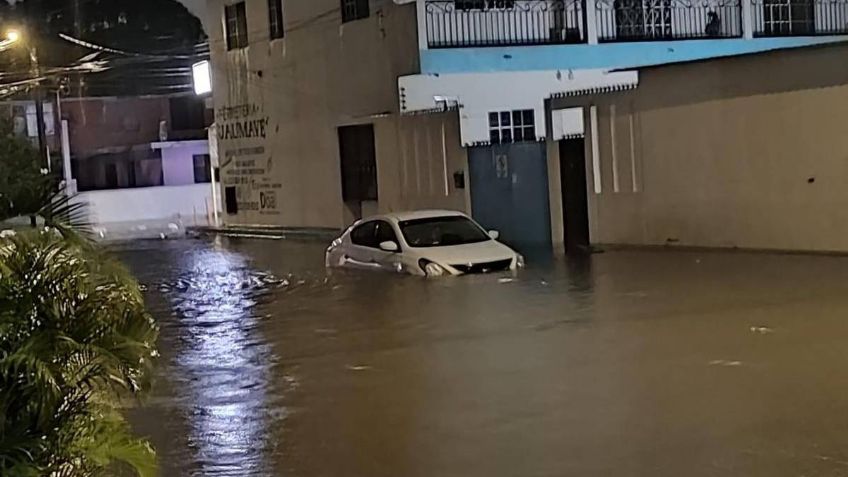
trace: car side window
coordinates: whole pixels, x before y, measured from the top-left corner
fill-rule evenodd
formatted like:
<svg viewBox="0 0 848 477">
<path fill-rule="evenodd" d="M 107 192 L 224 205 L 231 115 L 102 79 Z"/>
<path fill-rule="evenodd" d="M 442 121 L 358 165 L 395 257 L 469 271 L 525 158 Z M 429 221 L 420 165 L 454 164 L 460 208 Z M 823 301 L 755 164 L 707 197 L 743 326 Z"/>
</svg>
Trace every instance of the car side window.
<svg viewBox="0 0 848 477">
<path fill-rule="evenodd" d="M 353 244 L 373 248 L 378 246 L 380 244 L 375 243 L 377 222 L 372 221 L 360 225 L 353 229 L 351 233 L 351 241 Z"/>
<path fill-rule="evenodd" d="M 399 245 L 399 242 L 396 235 L 394 230 L 391 225 L 387 222 L 383 221 L 377 221 L 376 238 L 376 245 L 378 248 L 380 244 L 387 241 L 393 242 Z"/>
</svg>

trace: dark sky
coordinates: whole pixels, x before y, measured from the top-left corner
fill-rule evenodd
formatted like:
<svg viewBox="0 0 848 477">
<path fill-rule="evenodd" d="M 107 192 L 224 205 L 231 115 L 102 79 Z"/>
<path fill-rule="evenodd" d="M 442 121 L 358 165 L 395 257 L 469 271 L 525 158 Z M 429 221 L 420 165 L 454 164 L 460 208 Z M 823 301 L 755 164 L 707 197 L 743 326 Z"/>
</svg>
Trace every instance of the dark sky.
<svg viewBox="0 0 848 477">
<path fill-rule="evenodd" d="M 91 51 L 68 44 L 57 37 L 60 32 L 89 42 L 131 52 L 172 55 L 186 55 L 196 52 L 195 46 L 206 40 L 199 20 L 176 0 L 27 0 L 13 5 L 0 1 L 0 21 L 5 28 L 14 25 L 23 25 L 27 35 L 37 46 L 40 63 L 45 66 L 67 66 Z M 110 54 L 102 57 L 111 59 L 112 71 L 82 77 L 82 95 L 122 95 L 174 93 L 190 90 L 190 66 L 197 58 L 177 59 L 165 61 L 142 57 L 128 58 Z M 28 68 L 28 61 L 22 51 L 0 52 L 3 72 L 25 72 Z M 74 77 L 75 91 L 79 94 L 80 78 Z"/>
</svg>

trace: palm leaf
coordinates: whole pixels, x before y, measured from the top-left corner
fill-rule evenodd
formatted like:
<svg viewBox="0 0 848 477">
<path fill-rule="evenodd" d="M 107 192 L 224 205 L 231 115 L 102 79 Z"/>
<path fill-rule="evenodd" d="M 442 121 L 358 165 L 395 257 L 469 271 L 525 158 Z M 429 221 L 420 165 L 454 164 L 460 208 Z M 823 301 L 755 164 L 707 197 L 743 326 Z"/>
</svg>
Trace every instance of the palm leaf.
<svg viewBox="0 0 848 477">
<path fill-rule="evenodd" d="M 46 199 L 44 204 L 38 212 L 38 215 L 44 219 L 46 226 L 56 228 L 65 235 L 71 232 L 81 235 L 85 237 L 90 237 L 93 233 L 92 229 L 93 225 L 89 220 L 89 216 L 86 203 L 79 200 L 77 196 L 68 194 L 64 186 Z"/>
<path fill-rule="evenodd" d="M 138 285 L 125 269 L 97 250 L 90 241 L 68 239 L 77 235 L 72 230 L 68 236 L 61 232 L 35 231 L 0 240 L 0 413 L 0 475 L 90 476 L 119 467 L 139 476 L 155 475 L 155 455 L 146 442 L 134 439 L 118 409 L 124 397 L 136 395 L 147 388 L 157 335 L 155 323 L 146 311 Z M 45 215 L 58 223 L 79 210 L 64 198 L 59 198 Z"/>
</svg>

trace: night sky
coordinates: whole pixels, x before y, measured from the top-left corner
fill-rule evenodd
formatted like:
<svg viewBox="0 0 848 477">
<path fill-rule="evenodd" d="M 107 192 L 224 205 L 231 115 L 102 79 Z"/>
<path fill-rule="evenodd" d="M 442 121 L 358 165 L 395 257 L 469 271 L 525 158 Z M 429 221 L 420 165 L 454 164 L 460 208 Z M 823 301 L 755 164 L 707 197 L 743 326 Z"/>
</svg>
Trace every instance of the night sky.
<svg viewBox="0 0 848 477">
<path fill-rule="evenodd" d="M 5 30 L 11 27 L 22 27 L 37 46 L 40 65 L 47 67 L 68 66 L 92 51 L 69 44 L 57 37 L 60 32 L 88 42 L 130 52 L 158 55 L 203 55 L 205 51 L 205 36 L 199 20 L 176 0 L 27 0 L 10 4 L 0 1 L 0 22 Z M 72 95 L 100 96 L 107 95 L 166 94 L 191 91 L 190 65 L 199 58 L 158 59 L 147 57 L 127 57 L 111 54 L 102 54 L 98 59 L 108 59 L 111 68 L 109 72 L 87 75 L 70 75 Z M 30 64 L 22 47 L 17 51 L 0 52 L 0 67 L 8 79 L 19 73 L 27 74 Z"/>
</svg>

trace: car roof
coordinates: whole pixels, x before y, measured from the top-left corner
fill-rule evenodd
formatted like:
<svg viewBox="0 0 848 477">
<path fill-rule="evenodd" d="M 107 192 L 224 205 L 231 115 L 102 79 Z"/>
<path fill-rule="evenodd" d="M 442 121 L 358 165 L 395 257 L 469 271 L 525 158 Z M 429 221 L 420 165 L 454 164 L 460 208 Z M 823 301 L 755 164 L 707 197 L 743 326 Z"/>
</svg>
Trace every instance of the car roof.
<svg viewBox="0 0 848 477">
<path fill-rule="evenodd" d="M 400 212 L 393 212 L 367 218 L 362 221 L 368 221 L 376 219 L 388 219 L 400 222 L 404 221 L 442 217 L 466 216 L 461 212 L 450 210 L 440 210 L 434 209 L 432 210 L 424 210 Z"/>
</svg>

